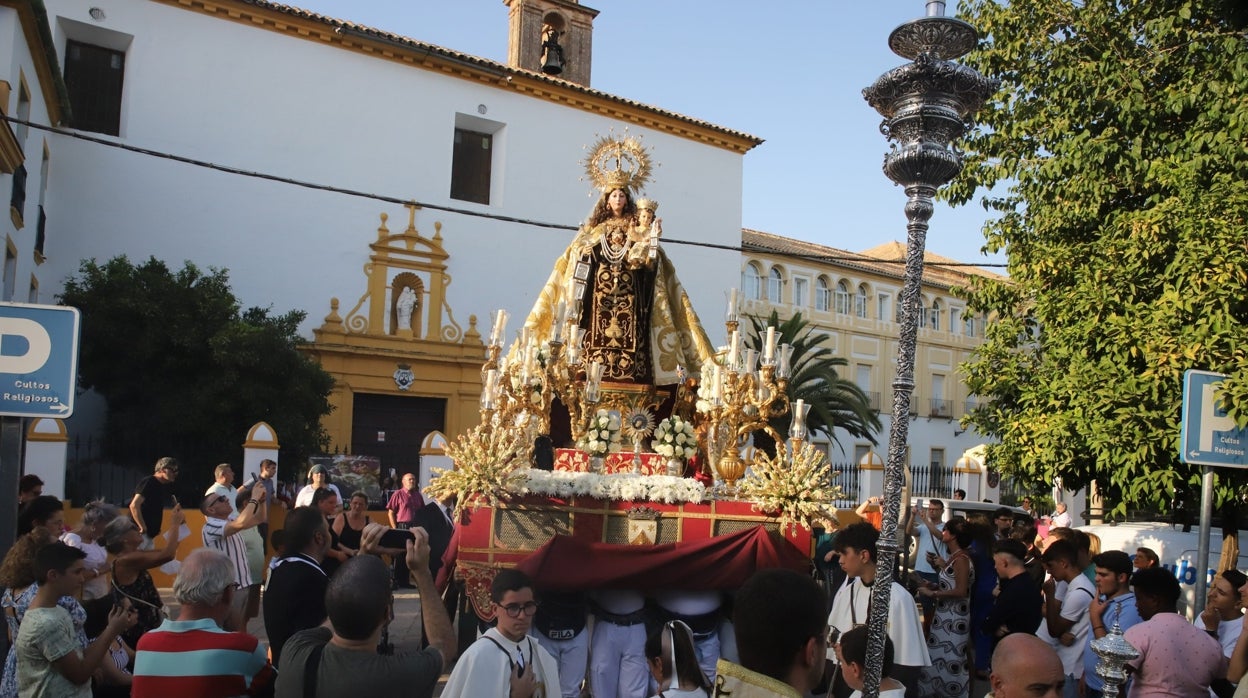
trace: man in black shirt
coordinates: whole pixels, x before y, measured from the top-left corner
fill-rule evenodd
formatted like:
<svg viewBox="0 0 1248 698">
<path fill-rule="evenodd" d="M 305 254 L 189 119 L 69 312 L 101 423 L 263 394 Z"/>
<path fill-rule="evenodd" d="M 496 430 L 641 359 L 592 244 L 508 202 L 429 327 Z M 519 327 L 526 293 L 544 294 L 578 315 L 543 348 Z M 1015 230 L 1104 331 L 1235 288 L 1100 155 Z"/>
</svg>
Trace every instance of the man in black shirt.
<svg viewBox="0 0 1248 698">
<path fill-rule="evenodd" d="M 304 506 L 293 509 L 286 517 L 282 540 L 283 555 L 275 561 L 263 599 L 263 615 L 274 666 L 278 665 L 283 644 L 295 632 L 321 625 L 327 617 L 325 600 L 328 578 L 321 564 L 331 540 L 329 528 L 325 518 L 317 508 Z"/>
<path fill-rule="evenodd" d="M 1041 622 L 1043 600 L 1040 589 L 1026 569 L 1023 562 L 1027 553 L 1026 548 L 1019 540 L 1007 539 L 996 542 L 993 547 L 993 558 L 999 581 L 999 592 L 994 605 L 982 627 L 983 632 L 993 639 L 994 647 L 1005 635 L 1022 632 L 1034 635 Z"/>
<path fill-rule="evenodd" d="M 163 457 L 156 462 L 153 475 L 143 478 L 139 482 L 129 507 L 130 512 L 145 540 L 142 549 L 150 549 L 156 536 L 160 533 L 165 504 L 171 493 L 171 485 L 176 481 L 179 467 L 178 462 L 173 457 Z"/>
</svg>

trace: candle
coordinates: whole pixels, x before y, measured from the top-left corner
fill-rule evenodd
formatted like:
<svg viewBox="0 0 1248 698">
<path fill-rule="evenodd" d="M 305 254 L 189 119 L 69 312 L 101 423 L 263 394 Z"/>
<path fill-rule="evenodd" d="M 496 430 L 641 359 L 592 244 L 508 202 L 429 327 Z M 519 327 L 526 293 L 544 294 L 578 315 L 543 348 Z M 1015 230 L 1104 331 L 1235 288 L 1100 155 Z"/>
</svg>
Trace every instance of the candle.
<svg viewBox="0 0 1248 698">
<path fill-rule="evenodd" d="M 798 398 L 795 403 L 793 413 L 793 421 L 795 428 L 799 429 L 804 428 L 804 424 L 807 408 L 803 399 Z"/>
<path fill-rule="evenodd" d="M 551 342 L 558 342 L 560 338 L 559 334 L 566 319 L 566 303 L 561 300 L 556 306 L 554 315 L 552 319 L 551 338 Z"/>
<path fill-rule="evenodd" d="M 730 371 L 735 371 L 738 363 L 739 354 L 738 350 L 740 343 L 740 335 L 738 330 L 733 330 L 731 334 L 730 341 L 728 359 L 728 367 Z"/>
<path fill-rule="evenodd" d="M 747 348 L 745 351 L 745 371 L 749 373 L 754 373 L 757 367 L 758 354 L 757 351 L 752 348 Z"/>
<path fill-rule="evenodd" d="M 722 367 L 717 364 L 714 368 L 712 380 L 712 397 L 713 401 L 718 402 L 722 400 L 722 383 L 723 385 Z"/>
<path fill-rule="evenodd" d="M 496 313 L 490 339 L 491 346 L 501 346 L 501 343 L 505 337 L 505 326 L 508 316 L 507 312 L 500 308 Z"/>
<path fill-rule="evenodd" d="M 775 326 L 768 326 L 766 334 L 766 340 L 763 359 L 764 364 L 769 364 L 773 363 L 776 344 Z"/>
<path fill-rule="evenodd" d="M 736 320 L 738 313 L 737 305 L 738 305 L 738 288 L 731 288 L 728 294 L 728 300 L 727 319 L 731 321 Z"/>
<path fill-rule="evenodd" d="M 496 369 L 491 369 L 487 372 L 484 389 L 482 394 L 481 403 L 483 408 L 490 409 L 493 407 L 495 395 L 496 394 L 499 380 L 499 371 Z"/>
</svg>

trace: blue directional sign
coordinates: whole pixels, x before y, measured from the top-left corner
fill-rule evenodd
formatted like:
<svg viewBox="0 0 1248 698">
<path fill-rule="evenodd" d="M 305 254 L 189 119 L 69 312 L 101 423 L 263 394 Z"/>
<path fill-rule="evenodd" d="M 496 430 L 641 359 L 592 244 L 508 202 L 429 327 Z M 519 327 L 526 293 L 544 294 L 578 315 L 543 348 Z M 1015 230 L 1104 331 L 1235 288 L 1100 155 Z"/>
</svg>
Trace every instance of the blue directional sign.
<svg viewBox="0 0 1248 698">
<path fill-rule="evenodd" d="M 77 308 L 45 305 L 0 303 L 0 416 L 68 418 L 73 412 L 76 385 L 80 316 Z"/>
<path fill-rule="evenodd" d="M 1191 464 L 1239 468 L 1248 468 L 1248 429 L 1241 429 L 1218 405 L 1219 384 L 1226 378 L 1225 374 L 1196 370 L 1187 370 L 1184 376 L 1184 386 L 1182 402 L 1182 422 L 1180 444 L 1182 461 Z"/>
</svg>

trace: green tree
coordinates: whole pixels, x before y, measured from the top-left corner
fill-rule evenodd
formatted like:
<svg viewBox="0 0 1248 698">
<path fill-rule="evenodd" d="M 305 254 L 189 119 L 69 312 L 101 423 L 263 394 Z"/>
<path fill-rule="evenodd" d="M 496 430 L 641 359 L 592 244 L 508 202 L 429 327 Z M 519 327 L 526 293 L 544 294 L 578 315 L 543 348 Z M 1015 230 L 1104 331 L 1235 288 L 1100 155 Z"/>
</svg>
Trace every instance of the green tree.
<svg viewBox="0 0 1248 698">
<path fill-rule="evenodd" d="M 319 419 L 331 411 L 327 396 L 334 381 L 314 360 L 298 350 L 302 340 L 296 331 L 305 314 L 297 310 L 274 316 L 265 308 L 242 310 L 230 289 L 227 270 L 210 269 L 206 274 L 189 261 L 176 273 L 154 257 L 137 266 L 122 255 L 101 265 L 94 260 L 83 261 L 77 274 L 67 280 L 59 301 L 81 310 L 80 387 L 96 389 L 108 402 L 105 450 L 118 462 L 146 468 L 161 455 L 173 455 L 183 463 L 188 490 L 202 491 L 209 469 L 218 462 L 239 462 L 241 442 L 251 424 L 264 420 L 277 431 L 284 461 L 297 463 L 323 448 L 326 440 Z"/>
<path fill-rule="evenodd" d="M 835 441 L 835 427 L 844 428 L 851 437 L 877 443 L 875 433 L 881 428 L 877 411 L 870 408 L 868 397 L 857 385 L 841 377 L 837 369 L 847 365 L 846 360 L 836 356 L 822 343 L 813 326 L 798 313 L 784 321 L 780 320 L 778 312 L 774 310 L 766 320 L 756 316 L 749 316 L 751 325 L 744 339 L 744 345 L 762 354 L 767 327 L 776 326 L 777 344 L 790 344 L 793 348 L 787 394 L 791 403 L 801 399 L 811 406 L 806 426 L 811 434 L 822 433 Z M 791 422 L 791 413 L 771 419 L 771 426 L 782 436 L 787 436 Z M 755 432 L 756 443 L 771 455 L 773 445 L 764 432 Z"/>
<path fill-rule="evenodd" d="M 994 188 L 982 203 L 998 216 L 986 225 L 987 250 L 1008 252 L 1009 282 L 978 281 L 968 297 L 973 309 L 996 317 L 976 357 L 965 367 L 972 392 L 993 398 L 971 416 L 980 430 L 1001 439 L 989 455 L 1005 472 L 1036 481 L 1061 476 L 1068 488 L 1098 482 L 1121 513 L 1130 508 L 1163 506 L 1176 492 L 1198 483 L 1199 469 L 1179 462 L 1177 443 L 1183 371 L 1196 368 L 1230 373 L 1229 406 L 1241 421 L 1248 417 L 1248 247 L 1245 243 L 1248 210 L 1248 53 L 1242 4 L 1232 0 L 962 0 L 961 14 L 986 37 L 966 61 L 1004 84 L 977 117 L 984 127 L 966 139 L 967 168 L 945 193 L 954 204 L 967 202 L 982 188 Z M 1237 475 L 1220 472 L 1218 499 L 1224 501 L 1237 484 Z"/>
</svg>

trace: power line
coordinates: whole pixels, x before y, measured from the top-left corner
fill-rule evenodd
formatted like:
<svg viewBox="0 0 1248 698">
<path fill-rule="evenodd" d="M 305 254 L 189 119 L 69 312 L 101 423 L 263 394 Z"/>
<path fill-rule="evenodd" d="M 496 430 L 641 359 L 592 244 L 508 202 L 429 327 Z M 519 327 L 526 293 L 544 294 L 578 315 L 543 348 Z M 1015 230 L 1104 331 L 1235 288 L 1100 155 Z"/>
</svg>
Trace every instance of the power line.
<svg viewBox="0 0 1248 698">
<path fill-rule="evenodd" d="M 1 114 L 0 119 L 39 130 L 95 144 L 229 174 L 285 184 L 302 188 L 406 206 L 413 205 L 428 209 L 469 216 L 556 230 L 577 231 L 580 226 L 549 222 L 470 210 L 368 192 L 238 168 L 162 151 L 154 150 L 92 136 L 79 132 L 37 123 Z M 820 262 L 848 262 L 904 265 L 906 260 L 889 260 L 863 257 L 856 255 L 809 255 L 767 250 L 769 253 L 784 257 Z M 713 243 L 664 238 L 664 243 L 744 253 L 745 247 Z M 990 263 L 982 264 L 953 262 L 929 262 L 924 265 L 931 267 L 1005 267 L 1008 265 Z"/>
</svg>

